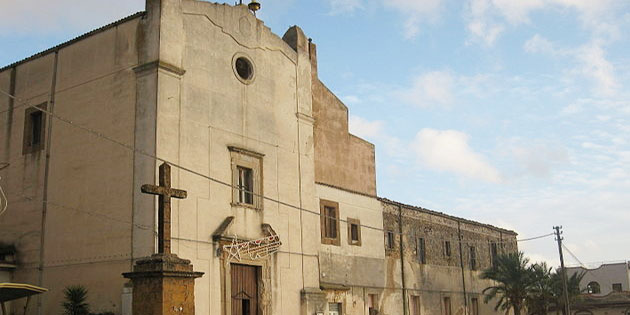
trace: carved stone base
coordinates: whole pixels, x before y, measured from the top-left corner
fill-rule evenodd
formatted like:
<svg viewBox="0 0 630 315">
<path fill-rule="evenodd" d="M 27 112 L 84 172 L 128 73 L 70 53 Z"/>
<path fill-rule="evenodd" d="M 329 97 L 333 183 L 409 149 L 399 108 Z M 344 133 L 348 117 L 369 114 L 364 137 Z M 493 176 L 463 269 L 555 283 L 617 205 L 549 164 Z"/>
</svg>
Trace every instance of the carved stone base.
<svg viewBox="0 0 630 315">
<path fill-rule="evenodd" d="M 126 278 L 131 279 L 133 286 L 133 297 L 132 304 L 133 314 L 160 315 L 173 314 L 195 315 L 194 296 L 194 279 L 202 276 L 203 272 L 194 272 L 193 267 L 189 260 L 182 259 L 173 254 L 156 254 L 147 259 L 137 261 L 132 272 L 122 274 Z"/>
</svg>

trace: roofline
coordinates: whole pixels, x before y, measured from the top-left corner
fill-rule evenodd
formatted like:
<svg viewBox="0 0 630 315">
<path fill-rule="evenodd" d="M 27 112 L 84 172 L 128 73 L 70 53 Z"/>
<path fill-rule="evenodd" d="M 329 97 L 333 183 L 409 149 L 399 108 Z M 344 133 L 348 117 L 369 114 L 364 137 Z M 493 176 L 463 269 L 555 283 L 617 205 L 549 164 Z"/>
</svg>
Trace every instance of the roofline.
<svg viewBox="0 0 630 315">
<path fill-rule="evenodd" d="M 450 215 L 440 212 L 428 209 L 399 202 L 387 199 L 387 198 L 378 197 L 377 199 L 382 202 L 387 203 L 398 206 L 404 207 L 429 214 L 438 216 L 457 221 L 458 222 L 470 224 L 492 229 L 493 230 L 514 235 L 515 236 L 519 234 L 514 231 L 510 230 L 483 223 L 454 216 Z"/>
<path fill-rule="evenodd" d="M 15 62 L 0 68 L 0 72 L 10 69 L 25 63 L 32 60 L 39 58 L 59 50 L 91 36 L 102 32 L 134 19 L 145 15 L 145 11 L 141 11 L 136 13 L 101 27 L 62 43 L 41 52 L 35 54 L 31 56 Z"/>
</svg>

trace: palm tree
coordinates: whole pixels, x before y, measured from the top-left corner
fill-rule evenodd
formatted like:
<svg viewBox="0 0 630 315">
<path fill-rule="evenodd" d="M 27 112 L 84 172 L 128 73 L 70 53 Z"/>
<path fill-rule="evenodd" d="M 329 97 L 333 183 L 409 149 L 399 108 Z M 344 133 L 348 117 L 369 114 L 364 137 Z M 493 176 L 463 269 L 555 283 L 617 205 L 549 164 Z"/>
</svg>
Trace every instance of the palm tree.
<svg viewBox="0 0 630 315">
<path fill-rule="evenodd" d="M 496 285 L 485 288 L 482 292 L 484 295 L 484 302 L 488 303 L 492 298 L 499 297 L 495 307 L 495 311 L 500 309 L 506 312 L 513 308 L 514 315 L 520 315 L 525 305 L 525 301 L 531 290 L 532 284 L 532 275 L 531 268 L 528 267 L 529 259 L 525 258 L 522 252 L 499 255 L 493 267 L 483 270 L 480 277 L 483 279 L 495 280 Z"/>
<path fill-rule="evenodd" d="M 547 266 L 545 262 L 533 264 L 530 269 L 532 284 L 531 290 L 527 297 L 526 302 L 528 313 L 534 315 L 548 315 L 548 310 L 550 305 L 556 302 L 556 299 L 553 284 L 551 280 L 552 276 L 552 268 Z"/>
<path fill-rule="evenodd" d="M 89 306 L 86 302 L 87 296 L 87 290 L 85 287 L 78 285 L 74 286 L 69 286 L 64 289 L 65 300 L 62 304 L 64 311 L 63 315 L 89 315 Z"/>
<path fill-rule="evenodd" d="M 557 313 L 561 312 L 562 314 L 566 313 L 563 284 L 563 279 L 562 272 L 561 268 L 558 268 L 555 273 L 552 273 L 550 280 L 552 287 L 556 309 Z M 576 272 L 571 275 L 567 280 L 567 284 L 569 300 L 570 303 L 573 303 L 576 299 L 584 290 L 581 290 L 579 285 L 581 281 L 585 274 L 585 272 Z"/>
</svg>

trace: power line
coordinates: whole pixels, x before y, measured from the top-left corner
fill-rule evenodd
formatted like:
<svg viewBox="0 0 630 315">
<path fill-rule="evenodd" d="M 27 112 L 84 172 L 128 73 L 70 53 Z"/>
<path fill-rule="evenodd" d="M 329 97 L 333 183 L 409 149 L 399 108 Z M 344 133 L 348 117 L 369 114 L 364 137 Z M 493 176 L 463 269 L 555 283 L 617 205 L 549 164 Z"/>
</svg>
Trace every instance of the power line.
<svg viewBox="0 0 630 315">
<path fill-rule="evenodd" d="M 574 259 L 583 267 L 586 268 L 586 266 L 578 259 L 576 255 L 572 253 L 572 252 L 568 247 L 563 244 L 562 243 L 562 246 L 572 257 Z"/>
<path fill-rule="evenodd" d="M 66 118 L 59 116 L 46 109 L 40 108 L 34 105 L 25 104 L 32 108 L 35 108 L 49 115 L 54 118 L 91 134 L 127 149 L 160 162 L 167 163 L 179 169 L 204 178 L 212 182 L 229 187 L 233 189 L 240 189 L 231 184 L 201 173 L 191 169 L 136 148 L 132 145 L 127 144 L 107 136 L 100 132 L 84 126 L 79 125 Z M 272 202 L 318 216 L 322 215 L 318 212 L 297 206 L 254 192 L 248 192 L 253 195 Z M 362 227 L 383 232 L 391 232 L 397 235 L 406 235 L 414 237 L 422 234 L 412 234 L 389 231 L 382 228 L 361 224 L 358 225 Z M 22 102 L 21 99 L 1 89 L 0 92 L 13 99 Z M 468 241 L 465 243 L 488 243 L 488 241 Z M 347 220 L 334 217 L 339 221 L 348 224 Z M 459 241 L 458 237 L 450 239 L 439 239 L 442 240 Z M 495 243 L 511 243 L 514 241 L 495 241 Z M 527 241 L 530 239 L 520 240 L 521 241 Z"/>
</svg>

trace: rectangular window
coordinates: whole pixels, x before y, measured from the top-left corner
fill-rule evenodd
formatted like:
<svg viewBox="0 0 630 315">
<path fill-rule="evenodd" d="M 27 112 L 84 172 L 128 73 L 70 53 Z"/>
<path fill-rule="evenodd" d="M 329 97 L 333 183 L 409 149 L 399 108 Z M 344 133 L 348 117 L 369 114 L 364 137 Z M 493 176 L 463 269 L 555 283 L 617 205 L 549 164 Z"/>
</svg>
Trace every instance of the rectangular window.
<svg viewBox="0 0 630 315">
<path fill-rule="evenodd" d="M 410 315 L 421 315 L 421 314 L 420 305 L 421 307 L 420 301 L 420 297 L 418 296 L 411 296 L 410 299 Z"/>
<path fill-rule="evenodd" d="M 37 108 L 31 107 L 25 110 L 24 130 L 23 137 L 23 154 L 32 153 L 44 149 L 45 131 L 45 117 L 44 113 L 41 109 L 46 109 L 46 103 L 37 106 Z"/>
<path fill-rule="evenodd" d="M 370 315 L 374 315 L 378 314 L 378 295 L 376 294 L 368 294 L 368 314 Z"/>
<path fill-rule="evenodd" d="M 470 247 L 470 269 L 472 270 L 476 270 L 477 268 L 477 264 L 476 251 L 475 247 L 471 246 Z"/>
<path fill-rule="evenodd" d="M 321 234 L 322 244 L 340 245 L 339 224 L 339 216 L 338 203 L 324 200 L 320 200 L 321 228 Z"/>
<path fill-rule="evenodd" d="M 329 315 L 342 315 L 342 310 L 341 303 L 328 303 L 328 305 Z"/>
<path fill-rule="evenodd" d="M 241 203 L 253 205 L 254 201 L 253 194 L 253 171 L 252 169 L 240 166 L 237 166 L 238 172 L 238 180 L 239 198 L 239 202 Z"/>
<path fill-rule="evenodd" d="M 451 257 L 451 242 L 449 241 L 444 241 L 444 256 L 449 257 Z"/>
<path fill-rule="evenodd" d="M 491 242 L 490 247 L 491 245 L 491 260 L 492 266 L 496 266 L 496 261 L 498 254 L 498 250 L 497 243 L 495 242 Z"/>
<path fill-rule="evenodd" d="M 361 246 L 361 227 L 359 219 L 347 218 L 348 234 L 348 243 L 351 245 Z"/>
<path fill-rule="evenodd" d="M 451 301 L 450 297 L 444 297 L 443 299 L 443 303 L 444 315 L 451 315 Z"/>
<path fill-rule="evenodd" d="M 622 284 L 620 283 L 616 283 L 612 284 L 612 290 L 615 292 L 621 292 L 622 290 Z"/>
<path fill-rule="evenodd" d="M 471 298 L 471 315 L 479 315 L 479 308 L 478 299 L 476 298 Z"/>
<path fill-rule="evenodd" d="M 389 250 L 393 250 L 394 248 L 394 235 L 393 231 L 387 231 L 386 234 L 386 248 Z"/>
<path fill-rule="evenodd" d="M 262 209 L 263 202 L 262 193 L 263 195 L 262 184 L 262 156 L 264 155 L 244 149 L 228 146 L 231 155 L 232 173 L 233 196 L 232 203 L 235 206 L 243 206 L 258 209 Z"/>
<path fill-rule="evenodd" d="M 417 254 L 418 262 L 422 264 L 425 264 L 426 262 L 426 256 L 425 239 L 423 238 L 418 238 L 417 243 Z"/>
</svg>

